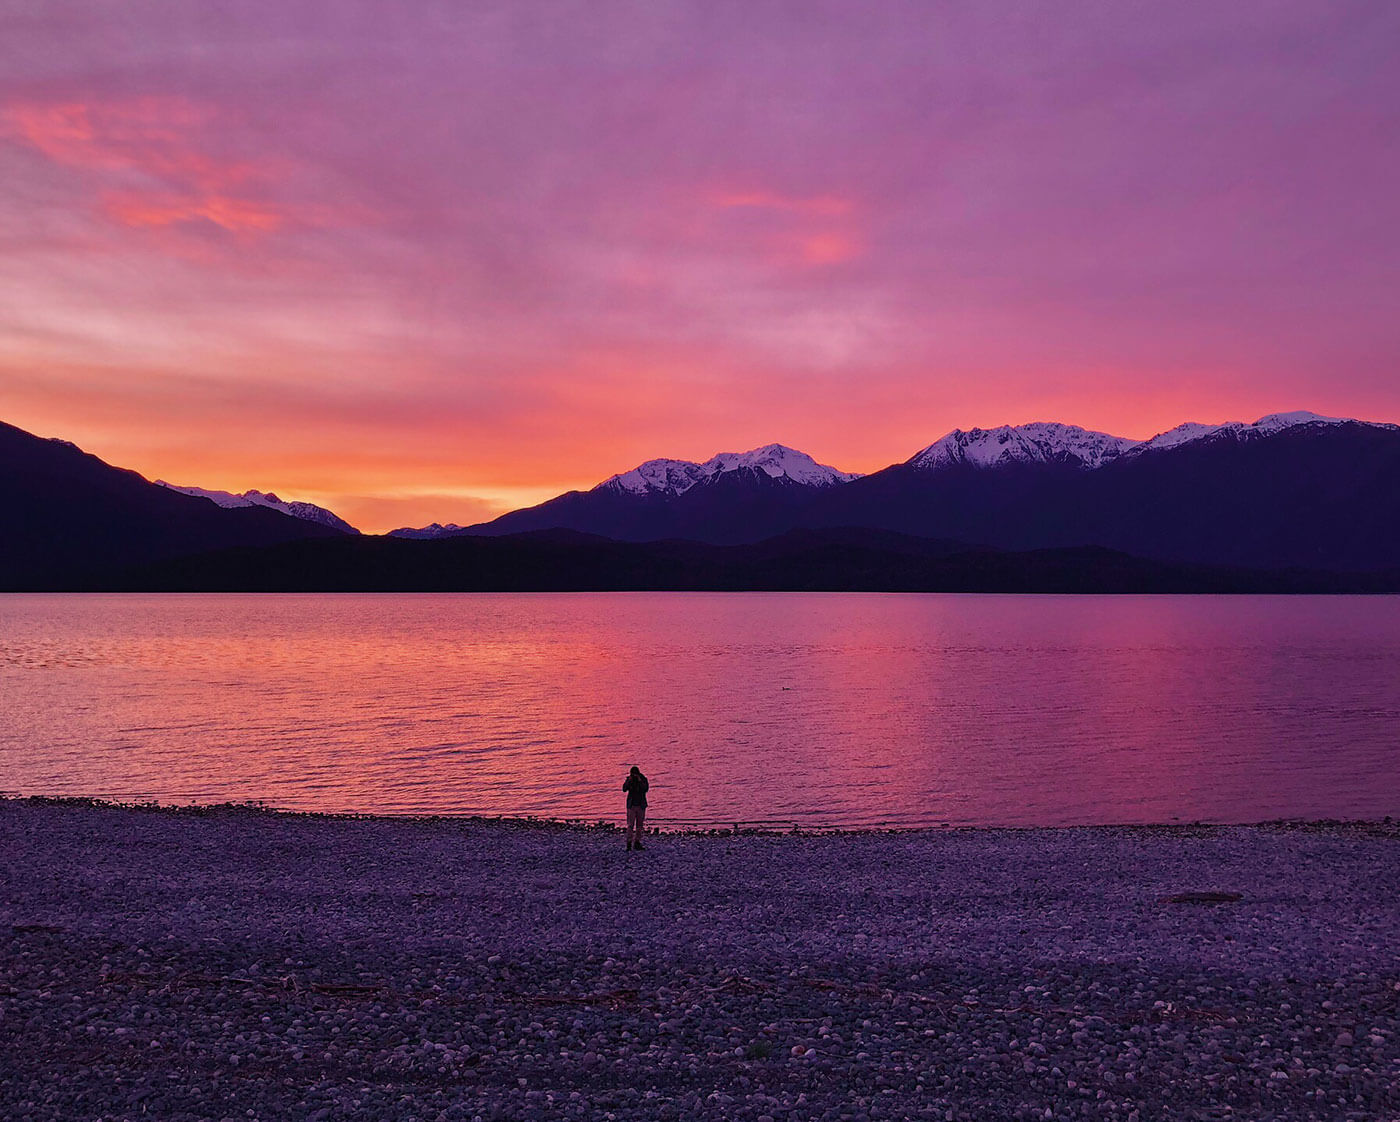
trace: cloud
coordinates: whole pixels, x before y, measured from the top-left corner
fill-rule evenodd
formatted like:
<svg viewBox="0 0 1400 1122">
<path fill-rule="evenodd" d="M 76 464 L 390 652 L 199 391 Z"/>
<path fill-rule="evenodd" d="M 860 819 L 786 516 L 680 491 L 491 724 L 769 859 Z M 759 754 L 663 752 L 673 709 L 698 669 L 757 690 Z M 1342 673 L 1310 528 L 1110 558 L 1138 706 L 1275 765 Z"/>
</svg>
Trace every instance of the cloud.
<svg viewBox="0 0 1400 1122">
<path fill-rule="evenodd" d="M 211 194 L 198 197 L 148 194 L 112 193 L 103 196 L 102 207 L 105 213 L 124 225 L 134 227 L 165 227 L 200 220 L 207 221 L 232 232 L 243 233 L 264 233 L 274 231 L 284 224 L 286 216 L 266 204 Z"/>
<path fill-rule="evenodd" d="M 837 264 L 853 259 L 861 253 L 862 248 L 860 242 L 852 235 L 835 232 L 827 232 L 804 236 L 800 240 L 800 250 L 802 259 L 810 265 L 819 266 Z"/>
<path fill-rule="evenodd" d="M 242 176 L 232 169 L 220 168 L 185 147 L 193 131 L 210 124 L 215 111 L 181 97 L 165 96 L 102 102 L 65 101 L 51 102 L 19 102 L 6 105 L 3 115 L 11 131 L 57 162 L 78 167 L 121 168 L 134 167 L 221 180 Z"/>
<path fill-rule="evenodd" d="M 859 208 L 853 198 L 832 194 L 793 195 L 765 189 L 716 191 L 710 197 L 710 204 L 720 214 L 719 231 L 735 244 L 755 246 L 763 260 L 777 265 L 821 268 L 850 261 L 864 253 L 865 245 L 859 226 Z"/>
<path fill-rule="evenodd" d="M 204 223 L 238 235 L 267 235 L 292 224 L 325 224 L 336 211 L 324 205 L 295 206 L 276 197 L 275 182 L 287 174 L 287 167 L 272 157 L 236 158 L 218 151 L 218 139 L 231 125 L 218 107 L 175 96 L 151 96 L 121 100 L 10 103 L 0 114 L 4 134 L 25 144 L 53 163 L 84 176 L 92 189 L 95 212 L 124 227 L 157 229 Z"/>
<path fill-rule="evenodd" d="M 1390 45 L 1400 33 L 1400 7 L 1305 0 L 1180 1 L 1148 21 L 1131 5 L 840 3 L 728 5 L 691 1 L 545 6 L 511 3 L 267 0 L 196 6 L 176 20 L 161 0 L 28 5 L 0 37 L 0 405 L 5 418 L 110 450 L 122 463 L 195 484 L 353 496 L 508 496 L 510 486 L 566 490 L 663 454 L 692 458 L 780 439 L 850 470 L 878 468 L 956 427 L 1046 416 L 1148 434 L 1188 416 L 1258 415 L 1299 402 L 1322 412 L 1397 418 L 1395 264 L 1400 258 L 1400 148 L 1388 142 L 1400 101 Z"/>
<path fill-rule="evenodd" d="M 807 197 L 786 196 L 772 191 L 756 190 L 718 193 L 714 200 L 716 206 L 728 209 L 737 208 L 767 210 L 794 214 L 827 217 L 844 216 L 850 214 L 856 207 L 852 200 L 833 195 L 818 195 Z"/>
<path fill-rule="evenodd" d="M 254 179 L 258 168 L 250 162 L 222 160 L 199 148 L 202 135 L 216 126 L 216 110 L 179 97 L 148 97 L 133 100 L 102 102 L 23 102 L 6 105 L 2 114 L 7 134 L 25 142 L 54 162 L 72 168 L 116 173 L 128 172 L 209 193 L 225 192 Z"/>
</svg>

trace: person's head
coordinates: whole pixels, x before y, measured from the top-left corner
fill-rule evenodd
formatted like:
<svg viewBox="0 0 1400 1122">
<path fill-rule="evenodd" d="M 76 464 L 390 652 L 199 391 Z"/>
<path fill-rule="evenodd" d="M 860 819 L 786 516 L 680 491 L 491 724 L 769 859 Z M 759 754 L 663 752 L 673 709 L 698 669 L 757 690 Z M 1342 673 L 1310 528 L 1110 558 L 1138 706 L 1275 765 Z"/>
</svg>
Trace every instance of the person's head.
<svg viewBox="0 0 1400 1122">
<path fill-rule="evenodd" d="M 636 777 L 642 775 L 638 766 L 635 765 L 630 768 L 630 775 Z"/>
</svg>

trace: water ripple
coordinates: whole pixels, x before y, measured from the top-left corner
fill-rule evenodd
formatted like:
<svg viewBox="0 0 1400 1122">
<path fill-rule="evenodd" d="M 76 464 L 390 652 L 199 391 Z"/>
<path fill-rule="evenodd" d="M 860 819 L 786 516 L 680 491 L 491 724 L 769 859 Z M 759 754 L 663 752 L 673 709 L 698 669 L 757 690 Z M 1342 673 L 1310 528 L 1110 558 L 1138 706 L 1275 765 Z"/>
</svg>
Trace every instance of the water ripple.
<svg viewBox="0 0 1400 1122">
<path fill-rule="evenodd" d="M 251 799 L 305 809 L 616 817 L 625 767 L 638 762 L 653 777 L 653 819 L 783 818 L 810 824 L 929 823 L 1066 824 L 1131 821 L 1254 820 L 1286 816 L 1373 817 L 1400 812 L 1400 598 L 1267 598 L 633 594 L 556 596 L 0 596 L 0 764 L 6 791 L 190 800 Z"/>
</svg>

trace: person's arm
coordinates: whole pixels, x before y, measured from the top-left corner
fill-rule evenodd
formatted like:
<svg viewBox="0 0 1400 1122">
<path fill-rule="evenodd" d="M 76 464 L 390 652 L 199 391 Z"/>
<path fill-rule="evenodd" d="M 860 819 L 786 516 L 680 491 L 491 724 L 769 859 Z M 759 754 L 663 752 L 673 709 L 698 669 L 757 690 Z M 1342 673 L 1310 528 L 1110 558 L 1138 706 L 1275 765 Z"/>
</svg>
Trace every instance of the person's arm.
<svg viewBox="0 0 1400 1122">
<path fill-rule="evenodd" d="M 623 780 L 622 789 L 625 793 L 629 788 L 630 780 L 630 776 Z"/>
</svg>

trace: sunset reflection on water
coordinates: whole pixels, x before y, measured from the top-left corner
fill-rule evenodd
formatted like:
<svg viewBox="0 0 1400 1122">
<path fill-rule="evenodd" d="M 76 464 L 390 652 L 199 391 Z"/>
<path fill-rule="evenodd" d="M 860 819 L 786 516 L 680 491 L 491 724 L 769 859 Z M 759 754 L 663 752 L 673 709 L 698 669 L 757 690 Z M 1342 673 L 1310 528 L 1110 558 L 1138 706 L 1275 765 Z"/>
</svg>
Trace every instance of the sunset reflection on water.
<svg viewBox="0 0 1400 1122">
<path fill-rule="evenodd" d="M 1400 718 L 1400 600 L 1383 598 L 1031 597 L 741 594 L 227 596 L 8 596 L 0 599 L 0 789 L 10 793 L 148 798 L 169 802 L 261 800 L 275 806 L 329 811 L 475 813 L 617 819 L 622 775 L 635 762 L 652 778 L 652 819 L 779 819 L 812 825 L 1025 824 L 1260 820 L 1278 817 L 1377 817 L 1400 812 L 1400 756 L 1391 733 Z"/>
</svg>

